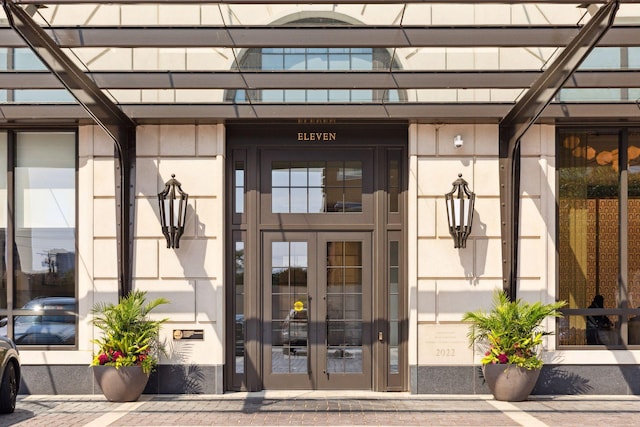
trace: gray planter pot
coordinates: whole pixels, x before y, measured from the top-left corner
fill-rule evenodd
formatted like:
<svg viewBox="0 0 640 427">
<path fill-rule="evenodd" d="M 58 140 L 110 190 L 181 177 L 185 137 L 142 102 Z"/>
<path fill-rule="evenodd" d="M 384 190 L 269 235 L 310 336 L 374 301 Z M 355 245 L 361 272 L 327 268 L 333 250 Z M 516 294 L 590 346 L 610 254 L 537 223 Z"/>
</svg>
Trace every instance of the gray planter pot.
<svg viewBox="0 0 640 427">
<path fill-rule="evenodd" d="M 143 392 L 149 378 L 149 374 L 145 374 L 139 366 L 122 367 L 117 369 L 112 366 L 93 366 L 94 376 L 104 395 L 109 401 L 118 402 L 129 402 L 136 401 Z"/>
<path fill-rule="evenodd" d="M 488 386 L 496 400 L 503 401 L 511 401 L 513 402 L 526 400 L 535 386 L 541 370 L 537 369 L 530 370 L 513 365 L 505 364 L 488 364 L 483 366 L 483 374 Z"/>
</svg>

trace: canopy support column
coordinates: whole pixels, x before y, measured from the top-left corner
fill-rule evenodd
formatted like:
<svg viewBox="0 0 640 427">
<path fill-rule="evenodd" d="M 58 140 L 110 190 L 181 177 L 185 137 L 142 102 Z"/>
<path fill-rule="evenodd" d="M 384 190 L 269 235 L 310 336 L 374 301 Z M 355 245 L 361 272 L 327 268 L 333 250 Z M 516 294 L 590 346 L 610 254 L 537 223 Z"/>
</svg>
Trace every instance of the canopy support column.
<svg viewBox="0 0 640 427">
<path fill-rule="evenodd" d="M 511 300 L 516 300 L 517 288 L 520 200 L 520 140 L 552 100 L 563 85 L 571 76 L 597 43 L 612 25 L 619 6 L 619 0 L 608 0 L 594 15 L 562 52 L 534 83 L 526 93 L 502 119 L 499 126 L 499 168 L 503 280 L 503 288 Z"/>
<path fill-rule="evenodd" d="M 119 295 L 125 296 L 132 288 L 133 244 L 135 209 L 135 190 L 136 124 L 112 101 L 98 87 L 59 47 L 31 17 L 27 11 L 10 0 L 3 0 L 3 6 L 10 25 L 47 67 L 65 87 L 92 118 L 114 141 L 117 161 L 115 165 L 117 241 L 117 251 Z M 34 6 L 27 6 L 31 12 L 36 12 Z"/>
</svg>

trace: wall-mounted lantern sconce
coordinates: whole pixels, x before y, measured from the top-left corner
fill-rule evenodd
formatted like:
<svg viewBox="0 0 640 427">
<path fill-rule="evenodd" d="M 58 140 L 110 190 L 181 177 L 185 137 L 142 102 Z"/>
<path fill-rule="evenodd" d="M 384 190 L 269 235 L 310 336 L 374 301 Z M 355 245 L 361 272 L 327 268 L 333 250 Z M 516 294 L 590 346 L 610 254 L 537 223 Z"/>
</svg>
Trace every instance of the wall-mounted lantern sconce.
<svg viewBox="0 0 640 427">
<path fill-rule="evenodd" d="M 158 194 L 158 198 L 162 232 L 167 241 L 167 248 L 179 248 L 179 241 L 184 231 L 188 194 L 182 191 L 180 182 L 175 179 L 175 175 L 173 173 L 170 180 L 166 182 L 164 190 Z"/>
<path fill-rule="evenodd" d="M 471 232 L 474 209 L 475 193 L 469 190 L 468 183 L 462 178 L 462 174 L 458 174 L 458 179 L 453 182 L 453 187 L 450 193 L 445 193 L 448 220 L 450 233 L 454 240 L 454 248 L 465 248 L 467 238 Z"/>
</svg>

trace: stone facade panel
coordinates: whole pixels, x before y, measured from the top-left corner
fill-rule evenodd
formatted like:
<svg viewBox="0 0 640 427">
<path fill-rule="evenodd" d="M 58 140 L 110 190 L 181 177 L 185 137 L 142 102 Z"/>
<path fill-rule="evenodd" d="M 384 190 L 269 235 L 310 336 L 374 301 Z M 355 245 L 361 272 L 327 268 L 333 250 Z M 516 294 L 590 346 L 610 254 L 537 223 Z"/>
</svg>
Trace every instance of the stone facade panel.
<svg viewBox="0 0 640 427">
<path fill-rule="evenodd" d="M 189 198 L 213 196 L 212 189 L 219 185 L 217 180 L 216 163 L 215 159 L 207 158 L 162 158 L 159 163 L 159 169 L 160 181 L 163 185 L 155 193 L 149 195 L 156 195 L 164 187 L 164 183 L 170 179 L 172 174 L 175 174 L 175 178 L 182 184 L 182 189 L 189 194 Z"/>
<path fill-rule="evenodd" d="M 138 157 L 143 156 L 157 156 L 159 153 L 159 143 L 160 139 L 159 128 L 157 125 L 139 125 L 136 129 L 136 136 L 137 142 L 136 153 Z"/>
<path fill-rule="evenodd" d="M 134 285 L 135 289 L 141 290 L 147 292 L 147 299 L 152 300 L 161 297 L 165 298 L 169 300 L 169 304 L 160 305 L 150 314 L 151 318 L 156 319 L 169 318 L 171 322 L 195 322 L 196 313 L 195 308 L 196 297 L 194 283 L 192 280 L 177 279 L 173 280 L 148 280 L 135 280 Z M 171 328 L 163 327 L 163 332 L 166 333 Z"/>
<path fill-rule="evenodd" d="M 469 184 L 470 188 L 474 189 L 473 166 L 473 160 L 470 158 L 458 158 L 454 159 L 448 158 L 423 158 L 418 158 L 418 196 L 442 196 L 451 190 L 453 182 L 458 178 L 458 174 L 462 173 L 464 178 Z"/>
<path fill-rule="evenodd" d="M 159 253 L 160 273 L 161 278 L 210 278 L 221 276 L 222 272 L 217 270 L 218 264 L 218 259 L 221 255 L 221 243 L 215 239 L 200 239 L 194 240 L 180 239 L 180 248 L 174 249 L 163 248 Z"/>
<path fill-rule="evenodd" d="M 160 153 L 164 156 L 194 156 L 195 154 L 196 129 L 195 125 L 160 125 Z"/>
<path fill-rule="evenodd" d="M 94 278 L 117 278 L 117 247 L 115 239 L 100 239 L 94 241 L 94 245 L 93 256 L 95 260 L 94 263 Z"/>
<path fill-rule="evenodd" d="M 476 159 L 474 167 L 474 180 L 469 180 L 466 174 L 462 177 L 469 182 L 470 189 L 475 192 L 477 197 L 491 196 L 495 196 L 499 197 L 499 179 L 499 168 L 498 159 Z"/>
<path fill-rule="evenodd" d="M 467 245 L 467 248 L 461 249 L 454 248 L 453 240 L 450 238 L 441 238 L 439 239 L 422 239 L 418 240 L 418 278 L 461 278 L 473 276 L 473 245 Z"/>
<path fill-rule="evenodd" d="M 448 125 L 439 127 L 437 131 L 438 153 L 439 155 L 448 156 L 459 156 L 468 157 L 474 155 L 475 141 L 474 125 L 459 124 L 461 125 Z M 463 147 L 456 147 L 454 144 L 454 138 L 458 135 L 460 135 L 463 141 Z"/>
<path fill-rule="evenodd" d="M 140 278 L 158 278 L 158 240 L 152 239 L 136 239 L 134 242 L 134 254 L 133 277 L 137 279 Z"/>
<path fill-rule="evenodd" d="M 107 198 L 103 199 L 94 199 L 93 216 L 93 234 L 97 237 L 116 237 L 116 206 L 114 198 Z"/>
<path fill-rule="evenodd" d="M 94 187 L 94 196 L 98 197 L 102 197 L 106 196 L 111 197 L 115 197 L 114 158 L 95 158 L 93 163 L 94 169 L 94 175 L 93 179 Z"/>
<path fill-rule="evenodd" d="M 474 240 L 475 254 L 475 258 L 474 262 L 475 266 L 475 276 L 478 278 L 491 278 L 502 277 L 502 246 L 500 238 L 478 238 Z"/>
</svg>

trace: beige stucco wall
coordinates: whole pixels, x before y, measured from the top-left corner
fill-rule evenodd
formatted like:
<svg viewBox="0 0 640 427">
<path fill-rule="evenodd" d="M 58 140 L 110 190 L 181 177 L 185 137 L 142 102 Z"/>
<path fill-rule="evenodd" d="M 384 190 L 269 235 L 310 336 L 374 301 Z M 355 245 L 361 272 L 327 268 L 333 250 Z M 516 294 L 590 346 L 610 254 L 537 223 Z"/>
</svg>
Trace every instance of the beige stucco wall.
<svg viewBox="0 0 640 427">
<path fill-rule="evenodd" d="M 502 288 L 500 212 L 498 162 L 498 126 L 487 124 L 449 124 L 435 125 L 411 124 L 409 135 L 409 228 L 410 365 L 466 365 L 478 362 L 466 340 L 467 326 L 459 321 L 465 311 L 490 307 L 493 291 Z M 519 296 L 526 300 L 554 301 L 555 296 L 555 266 L 553 253 L 554 219 L 554 175 L 553 164 L 554 126 L 535 125 L 522 140 L 522 190 Z M 466 248 L 455 249 L 449 233 L 444 198 L 460 172 L 476 195 L 473 229 Z M 455 135 L 461 135 L 464 141 L 463 148 L 454 148 L 453 141 Z M 548 326 L 553 329 L 553 321 Z"/>
</svg>

